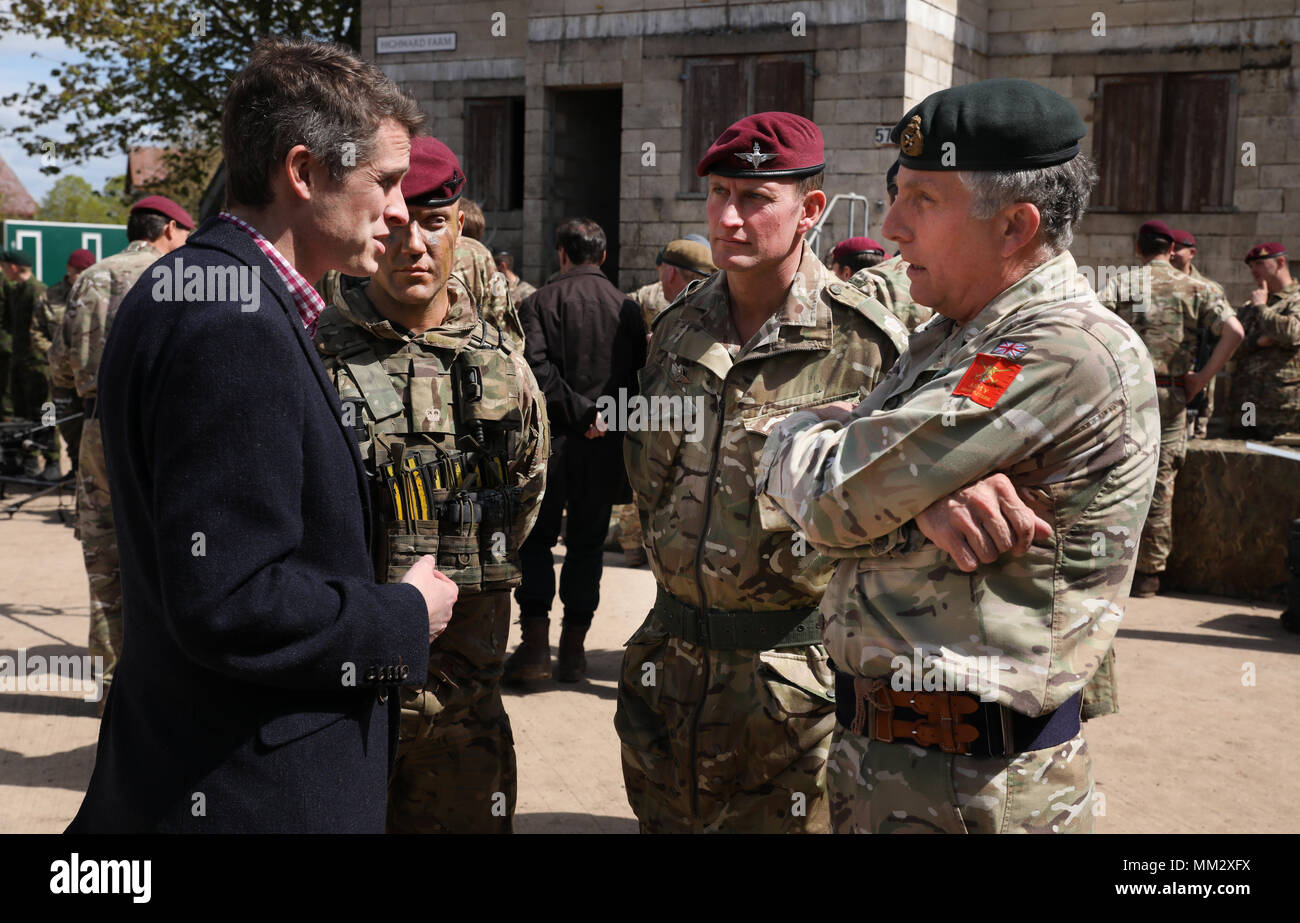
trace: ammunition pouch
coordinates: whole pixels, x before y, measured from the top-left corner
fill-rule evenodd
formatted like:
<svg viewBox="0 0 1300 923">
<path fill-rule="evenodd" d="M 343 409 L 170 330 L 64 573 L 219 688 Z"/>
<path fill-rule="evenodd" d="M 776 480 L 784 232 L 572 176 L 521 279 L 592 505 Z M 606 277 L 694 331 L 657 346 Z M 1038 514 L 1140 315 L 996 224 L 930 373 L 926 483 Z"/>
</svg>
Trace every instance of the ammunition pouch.
<svg viewBox="0 0 1300 923">
<path fill-rule="evenodd" d="M 386 516 L 385 539 L 386 582 L 399 582 L 411 566 L 424 554 L 434 555 L 439 569 L 465 591 L 474 592 L 504 589 L 519 585 L 521 574 L 516 562 L 517 548 L 510 530 L 520 511 L 520 488 L 500 488 L 433 490 L 428 493 L 428 518 L 394 520 Z"/>
</svg>

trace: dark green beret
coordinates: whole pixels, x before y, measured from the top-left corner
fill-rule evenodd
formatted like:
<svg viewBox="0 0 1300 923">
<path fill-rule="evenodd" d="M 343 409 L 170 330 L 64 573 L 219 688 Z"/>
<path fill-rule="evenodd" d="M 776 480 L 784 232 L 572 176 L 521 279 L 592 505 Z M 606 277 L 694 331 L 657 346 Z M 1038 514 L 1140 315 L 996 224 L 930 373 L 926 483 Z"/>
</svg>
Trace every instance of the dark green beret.
<svg viewBox="0 0 1300 923">
<path fill-rule="evenodd" d="M 18 249 L 14 249 L 5 252 L 6 260 L 17 265 L 22 267 L 31 268 L 33 264 L 31 257 L 23 251 Z"/>
<path fill-rule="evenodd" d="M 1007 171 L 1045 167 L 1067 162 L 1079 154 L 1079 141 L 1086 133 L 1084 122 L 1074 105 L 1055 92 L 1028 80 L 1003 78 L 965 84 L 933 93 L 906 113 L 891 132 L 891 140 L 900 145 L 900 165 L 916 170 Z"/>
</svg>

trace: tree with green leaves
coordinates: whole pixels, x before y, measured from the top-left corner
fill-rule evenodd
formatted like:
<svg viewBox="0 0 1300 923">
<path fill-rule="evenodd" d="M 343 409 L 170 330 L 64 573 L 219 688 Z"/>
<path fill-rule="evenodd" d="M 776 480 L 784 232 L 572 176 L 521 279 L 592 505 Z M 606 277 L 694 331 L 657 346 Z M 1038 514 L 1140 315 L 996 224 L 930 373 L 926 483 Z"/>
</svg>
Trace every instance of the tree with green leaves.
<svg viewBox="0 0 1300 923">
<path fill-rule="evenodd" d="M 0 10 L 0 33 L 60 39 L 85 59 L 63 65 L 50 73 L 57 86 L 34 82 L 25 90 L 1 98 L 0 105 L 18 106 L 23 123 L 8 131 L 30 155 L 42 157 L 42 173 L 57 174 L 64 166 L 127 151 L 133 145 L 158 142 L 173 150 L 166 160 L 172 198 L 190 199 L 207 180 L 220 146 L 220 115 L 225 92 L 233 76 L 248 59 L 258 38 L 270 35 L 299 35 L 360 48 L 359 0 L 205 0 L 201 3 L 160 0 L 121 4 L 106 0 L 14 0 Z M 56 143 L 48 132 L 52 126 L 63 125 L 70 139 Z"/>
<path fill-rule="evenodd" d="M 38 220 L 87 223 L 125 224 L 128 216 L 128 206 L 122 195 L 123 178 L 119 177 L 109 181 L 103 194 L 97 193 L 89 183 L 80 176 L 68 175 L 56 181 L 39 205 L 37 215 Z"/>
</svg>

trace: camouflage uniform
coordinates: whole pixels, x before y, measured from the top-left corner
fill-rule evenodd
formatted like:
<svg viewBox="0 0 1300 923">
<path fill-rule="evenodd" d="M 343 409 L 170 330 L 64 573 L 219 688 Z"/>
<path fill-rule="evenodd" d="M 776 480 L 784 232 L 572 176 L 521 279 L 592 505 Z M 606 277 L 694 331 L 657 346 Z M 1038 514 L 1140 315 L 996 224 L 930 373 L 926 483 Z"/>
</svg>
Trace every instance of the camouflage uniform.
<svg viewBox="0 0 1300 923">
<path fill-rule="evenodd" d="M 1207 385 L 1203 392 L 1205 403 L 1197 415 L 1194 428 L 1196 438 L 1207 438 L 1209 420 L 1214 411 L 1214 394 L 1216 381 L 1212 380 Z M 1219 306 L 1220 311 L 1226 310 L 1228 316 L 1232 316 L 1233 312 L 1225 291 L 1219 283 L 1205 276 L 1193 265 L 1189 264 L 1189 276 L 1207 285 L 1213 293 Z"/>
<path fill-rule="evenodd" d="M 507 279 L 510 302 L 517 307 L 522 301 L 537 290 L 535 286 L 516 275 L 516 280 L 511 284 Z"/>
<path fill-rule="evenodd" d="M 32 318 L 31 331 L 33 352 L 46 358 L 46 371 L 57 414 L 61 417 L 80 411 L 72 371 L 67 359 L 67 345 L 62 333 L 62 321 L 72 284 L 66 276 L 48 289 L 37 302 Z M 75 469 L 78 458 L 82 420 L 78 419 L 61 424 L 58 428 L 68 446 L 68 453 Z M 56 465 L 58 460 L 56 451 L 54 458 Z"/>
<path fill-rule="evenodd" d="M 910 280 L 906 273 L 907 263 L 899 256 L 895 256 L 872 267 L 865 268 L 853 275 L 849 282 L 880 302 L 905 324 L 909 331 L 913 331 L 933 315 L 933 310 L 912 300 L 910 293 Z"/>
<path fill-rule="evenodd" d="M 122 651 L 122 583 L 117 561 L 117 537 L 113 530 L 113 504 L 108 492 L 108 470 L 104 461 L 104 445 L 99 428 L 99 420 L 90 406 L 99 390 L 99 364 L 113 319 L 126 294 L 161 254 L 146 240 L 134 240 L 122 251 L 99 261 L 82 272 L 68 296 L 68 305 L 63 314 L 63 336 L 69 346 L 67 360 L 79 398 L 86 402 L 89 411 L 81 426 L 81 449 L 77 466 L 77 527 L 90 584 L 90 656 L 104 657 L 104 684 L 111 682 Z"/>
<path fill-rule="evenodd" d="M 964 326 L 941 316 L 911 337 L 907 353 L 843 425 L 798 413 L 776 428 L 766 443 L 758 473 L 762 504 L 775 503 L 801 527 L 814 547 L 841 559 L 821 603 L 822 634 L 837 668 L 866 686 L 895 674 L 894 657 L 934 656 L 947 690 L 964 688 L 1026 717 L 1051 713 L 1081 691 L 1101 663 L 1116 634 L 1134 569 L 1137 537 L 1150 501 L 1156 470 L 1157 399 L 1148 350 L 1128 326 L 1102 308 L 1067 251 L 1004 290 Z M 832 824 L 837 832 L 1090 831 L 1093 773 L 1082 734 L 1058 746 L 996 758 L 956 755 L 907 743 L 878 741 L 837 726 L 829 766 Z M 1006 473 L 1053 526 L 1053 536 L 1020 557 L 1006 555 L 967 574 L 921 534 L 913 519 L 935 501 L 994 472 Z M 982 402 L 952 395 L 965 382 L 990 380 L 1005 389 L 999 397 L 976 391 Z"/>
<path fill-rule="evenodd" d="M 1265 306 L 1261 309 L 1248 304 L 1240 310 L 1246 336 L 1236 355 L 1236 368 L 1233 376 L 1231 417 L 1233 433 L 1238 438 L 1267 439 L 1284 432 L 1300 431 L 1300 281 L 1293 281 L 1289 286 L 1269 295 Z M 1253 405 L 1255 418 L 1251 426 L 1242 421 L 1249 411 L 1245 404 Z M 1265 335 L 1271 337 L 1275 345 L 1259 346 L 1258 339 Z"/>
<path fill-rule="evenodd" d="M 1112 277 L 1100 299 L 1104 305 L 1121 316 L 1142 338 L 1150 352 L 1159 388 L 1161 428 L 1159 470 L 1154 497 L 1143 534 L 1136 569 L 1143 574 L 1162 574 L 1172 547 L 1172 500 L 1176 476 L 1186 454 L 1186 398 L 1182 378 L 1193 366 L 1198 328 L 1206 327 L 1215 338 L 1221 334 L 1223 323 L 1234 314 L 1226 302 L 1218 302 L 1210 288 L 1173 268 L 1166 259 L 1152 259 L 1147 265 L 1151 273 L 1149 303 L 1120 298 L 1122 281 Z"/>
<path fill-rule="evenodd" d="M 517 313 L 517 302 L 511 298 L 505 276 L 497 270 L 490 251 L 480 242 L 462 234 L 458 239 L 448 291 L 460 293 L 460 297 L 454 300 L 452 310 L 445 322 L 449 325 L 461 325 L 465 319 L 459 316 L 461 312 L 468 311 L 485 320 L 491 326 L 502 330 L 515 340 L 517 348 L 521 351 L 524 340 L 523 329 Z"/>
<path fill-rule="evenodd" d="M 518 549 L 536 519 L 544 486 L 549 439 L 544 398 L 520 350 L 481 320 L 458 288 L 449 291 L 453 304 L 443 325 L 414 336 L 383 319 L 366 295 L 369 283 L 347 290 L 320 318 L 317 341 L 327 370 L 352 421 L 368 471 L 381 472 L 384 465 L 415 461 L 426 474 L 427 511 L 397 517 L 385 491 L 392 483 L 376 474 L 380 497 L 376 504 L 376 572 L 384 582 L 397 582 L 422 554 L 437 554 L 439 569 L 458 583 L 461 593 L 448 628 L 431 645 L 428 687 L 403 690 L 401 731 L 396 766 L 390 781 L 389 832 L 510 833 L 516 797 L 516 772 L 512 732 L 499 692 L 510 613 L 509 588 L 519 583 Z M 448 481 L 432 483 L 438 459 L 466 449 L 468 436 L 488 445 L 501 467 L 483 457 L 447 464 Z M 479 369 L 482 400 L 462 403 L 464 374 L 470 367 Z M 512 498 L 498 507 L 498 529 L 484 525 L 488 496 Z M 477 492 L 474 484 L 499 484 L 498 471 L 505 471 L 505 490 Z M 483 502 L 475 508 L 467 504 L 473 495 Z"/>
<path fill-rule="evenodd" d="M 14 415 L 18 418 L 36 422 L 41 419 L 44 404 L 50 400 L 50 394 L 45 351 L 34 348 L 32 328 L 37 305 L 46 292 L 46 286 L 34 277 L 11 284 L 6 298 L 9 325 L 12 335 L 12 352 L 9 387 Z M 44 456 L 48 464 L 58 465 L 58 452 L 53 431 L 47 430 L 36 435 L 32 440 L 35 445 L 28 450 L 29 461 Z"/>
<path fill-rule="evenodd" d="M 832 675 L 810 617 L 831 575 L 833 560 L 806 547 L 784 519 L 771 519 L 756 506 L 754 472 L 766 435 L 777 422 L 796 409 L 858 398 L 873 386 L 902 349 L 907 332 L 892 314 L 828 272 L 805 242 L 800 265 L 784 304 L 743 347 L 731 321 L 726 272 L 693 283 L 657 320 L 640 386 L 643 397 L 695 400 L 701 411 L 695 442 L 679 419 L 628 433 L 624 454 L 660 596 L 645 622 L 627 642 L 616 717 L 629 800 L 645 832 L 826 832 L 825 761 L 834 720 Z M 709 607 L 710 639 L 689 630 L 701 606 Z M 674 609 L 691 610 L 683 628 L 673 628 Z"/>
<path fill-rule="evenodd" d="M 629 298 L 641 307 L 647 330 L 651 329 L 655 318 L 670 305 L 664 293 L 661 282 L 657 281 L 653 283 L 643 286 L 628 294 Z"/>
</svg>

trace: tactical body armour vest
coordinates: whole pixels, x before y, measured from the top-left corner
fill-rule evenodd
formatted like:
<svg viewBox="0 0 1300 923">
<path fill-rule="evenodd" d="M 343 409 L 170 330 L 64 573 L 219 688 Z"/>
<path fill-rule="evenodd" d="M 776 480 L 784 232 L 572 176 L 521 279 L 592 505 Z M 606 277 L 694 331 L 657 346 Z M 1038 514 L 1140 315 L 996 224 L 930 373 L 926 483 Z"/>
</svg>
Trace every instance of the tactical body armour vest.
<svg viewBox="0 0 1300 923">
<path fill-rule="evenodd" d="M 335 380 L 341 400 L 344 424 L 353 430 L 371 483 L 373 507 L 382 524 L 375 531 L 374 557 L 377 576 L 389 583 L 398 581 L 421 555 L 435 554 L 439 569 L 459 585 L 462 593 L 505 589 L 519 584 L 518 548 L 513 545 L 511 527 L 520 515 L 520 488 L 511 482 L 510 464 L 519 451 L 522 423 L 521 384 L 508 357 L 512 348 L 497 330 L 484 324 L 470 334 L 427 333 L 417 342 L 374 336 L 333 307 L 322 314 L 319 331 L 323 361 Z M 371 312 L 363 288 L 344 294 L 350 310 Z"/>
</svg>

